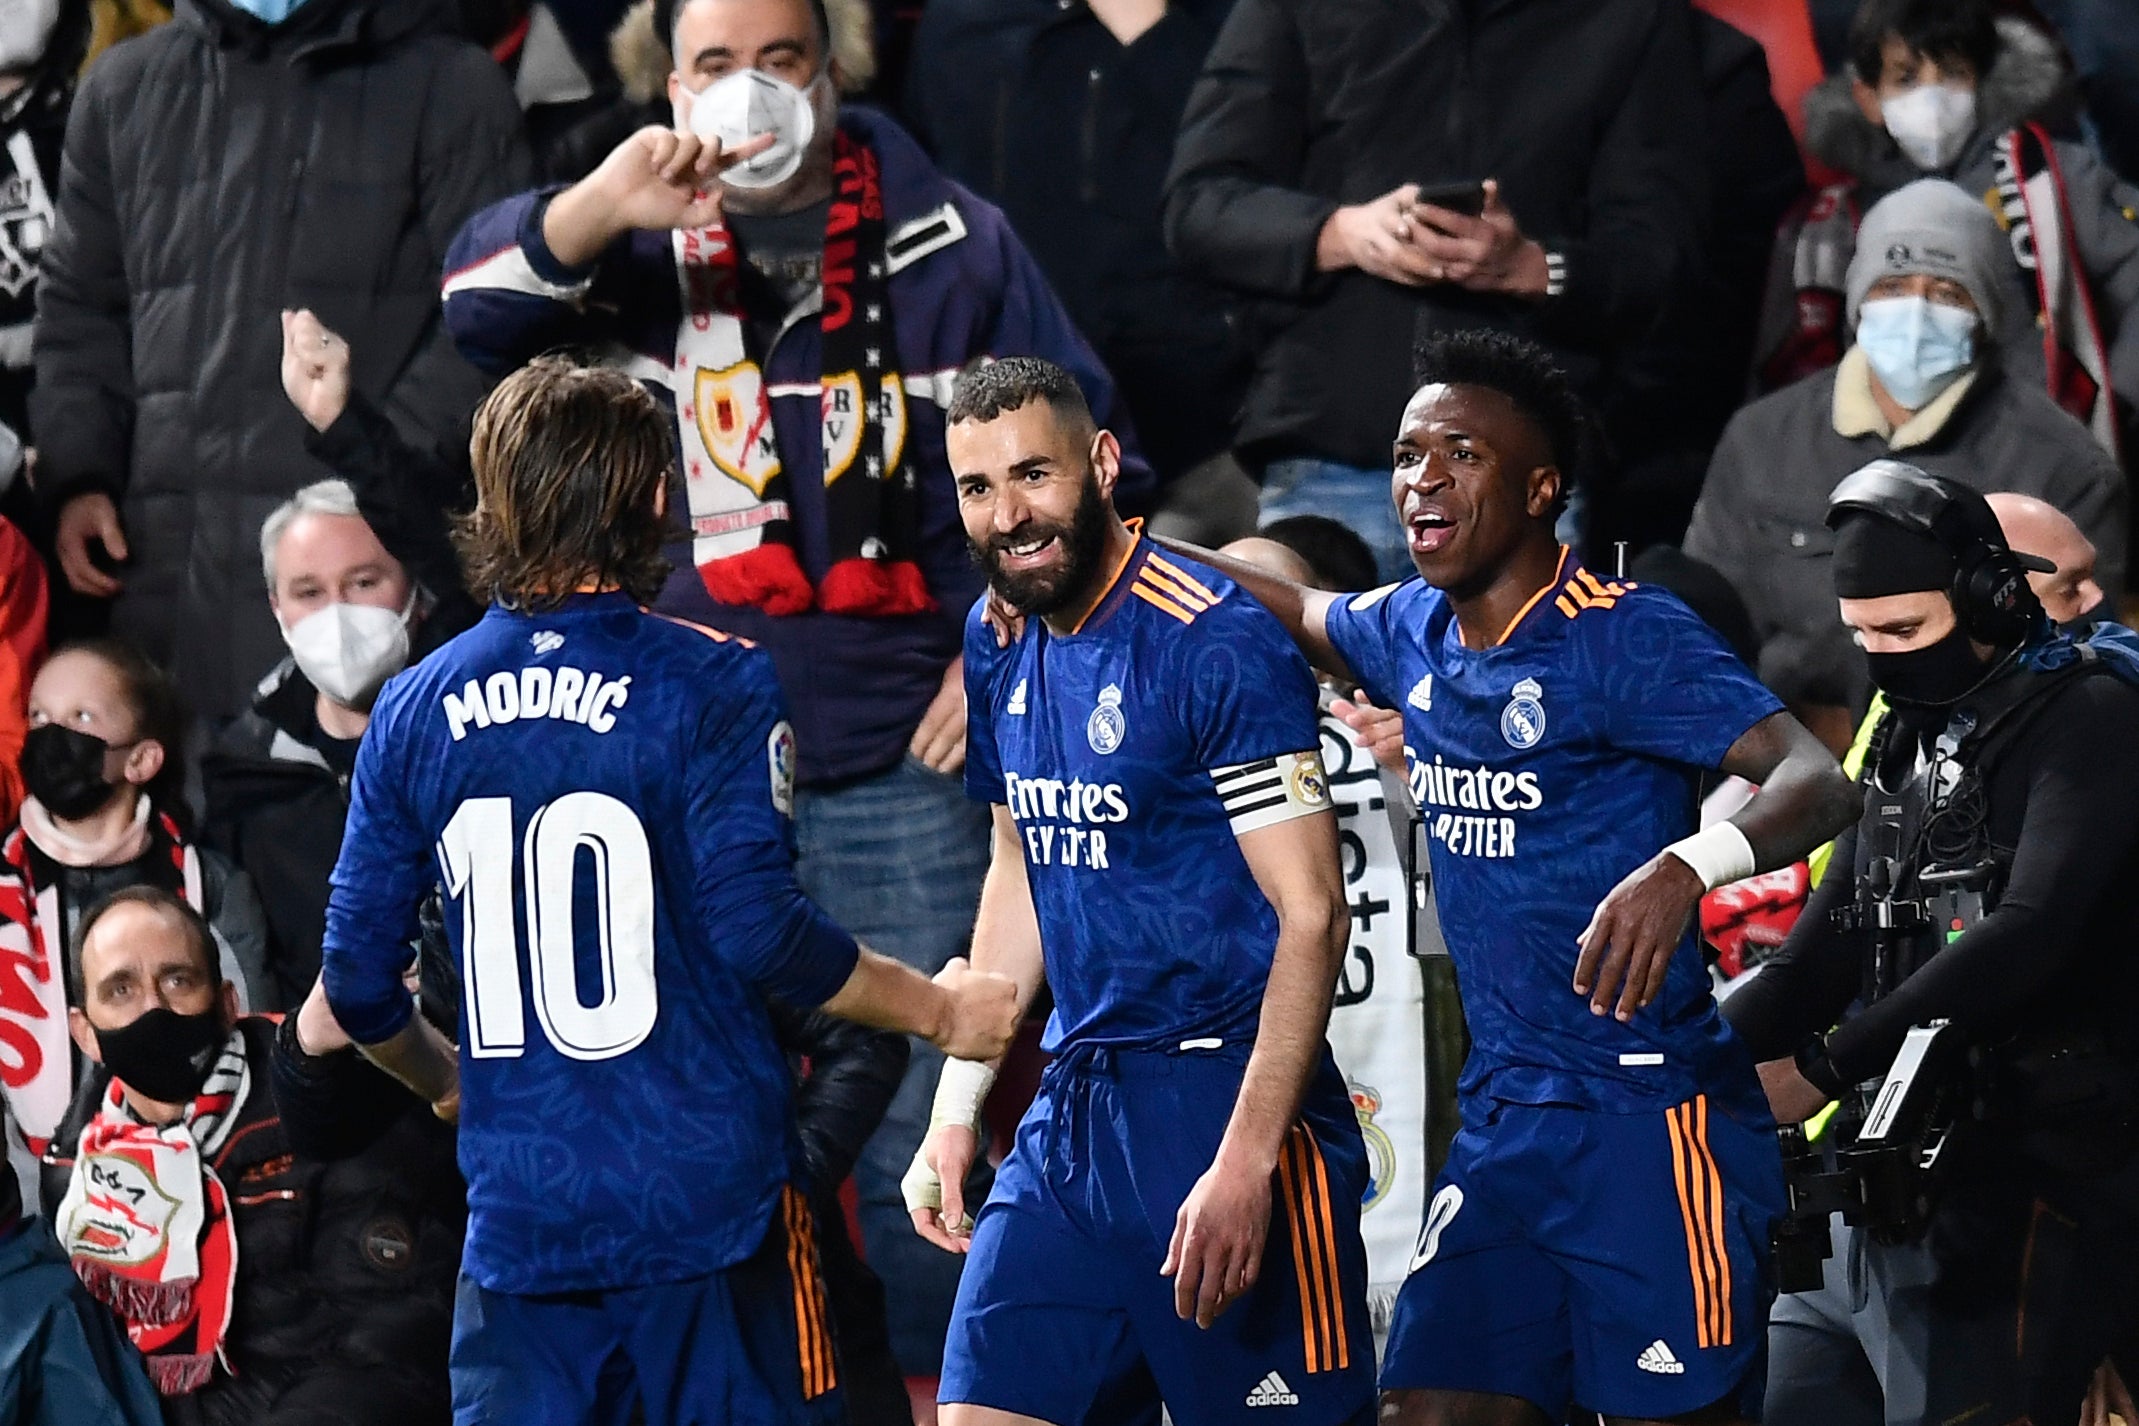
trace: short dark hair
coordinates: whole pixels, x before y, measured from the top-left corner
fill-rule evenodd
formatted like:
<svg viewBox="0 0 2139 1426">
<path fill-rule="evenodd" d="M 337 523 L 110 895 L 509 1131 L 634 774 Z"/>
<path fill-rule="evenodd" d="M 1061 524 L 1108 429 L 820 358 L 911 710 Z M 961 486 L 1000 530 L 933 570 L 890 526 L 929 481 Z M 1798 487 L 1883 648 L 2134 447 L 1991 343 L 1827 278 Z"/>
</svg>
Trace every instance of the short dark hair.
<svg viewBox="0 0 2139 1426">
<path fill-rule="evenodd" d="M 1583 457 L 1590 423 L 1586 408 L 1564 372 L 1551 355 L 1535 343 L 1506 332 L 1481 327 L 1438 332 L 1419 341 L 1414 350 L 1414 389 L 1434 384 L 1471 386 L 1496 391 L 1509 400 L 1545 441 L 1550 461 L 1561 472 L 1563 501 Z"/>
<path fill-rule="evenodd" d="M 993 421 L 1006 412 L 1018 410 L 1035 400 L 1045 401 L 1065 424 L 1094 430 L 1096 424 L 1081 388 L 1067 370 L 1040 357 L 1013 356 L 969 366 L 959 375 L 945 424 Z"/>
<path fill-rule="evenodd" d="M 164 750 L 162 769 L 144 786 L 153 806 L 184 824 L 190 819 L 185 794 L 185 748 L 191 719 L 182 695 L 168 673 L 130 642 L 113 635 L 70 642 L 53 651 L 52 657 L 73 653 L 88 655 L 107 665 L 118 679 L 135 723 L 135 738 L 156 740 Z"/>
<path fill-rule="evenodd" d="M 1914 53 L 1946 66 L 1955 60 L 1966 61 L 1979 81 L 1988 73 L 2000 49 L 1993 10 L 1989 0 L 1863 0 L 1851 23 L 1848 38 L 1849 63 L 1857 78 L 1869 86 L 1877 86 L 1883 73 L 1885 40 L 1890 36 L 1900 39 Z"/>
<path fill-rule="evenodd" d="M 556 608 L 581 587 L 617 586 L 643 604 L 652 602 L 670 569 L 661 552 L 667 530 L 655 504 L 674 462 L 675 434 L 671 417 L 636 380 L 615 369 L 582 366 L 562 357 L 541 357 L 505 378 L 475 412 L 470 450 L 478 503 L 454 531 L 471 592 L 510 608 L 539 611 Z"/>
<path fill-rule="evenodd" d="M 83 917 L 76 930 L 72 947 L 72 969 L 79 1000 L 86 997 L 86 984 L 82 969 L 83 952 L 91 932 L 104 916 L 116 907 L 127 904 L 141 905 L 167 914 L 182 924 L 212 983 L 220 984 L 223 978 L 219 947 L 210 923 L 200 911 L 170 891 L 149 884 L 137 884 L 117 889 L 96 903 Z"/>
<path fill-rule="evenodd" d="M 681 11 L 692 0 L 653 0 L 653 23 L 664 48 L 673 54 L 677 24 Z M 805 0 L 811 13 L 823 53 L 820 60 L 828 62 L 831 56 L 832 44 L 831 26 L 825 0 Z"/>
<path fill-rule="evenodd" d="M 1367 541 L 1337 519 L 1322 515 L 1306 514 L 1282 518 L 1262 527 L 1257 534 L 1286 547 L 1305 561 L 1321 589 L 1338 592 L 1365 590 L 1381 583 L 1375 559 Z"/>
</svg>

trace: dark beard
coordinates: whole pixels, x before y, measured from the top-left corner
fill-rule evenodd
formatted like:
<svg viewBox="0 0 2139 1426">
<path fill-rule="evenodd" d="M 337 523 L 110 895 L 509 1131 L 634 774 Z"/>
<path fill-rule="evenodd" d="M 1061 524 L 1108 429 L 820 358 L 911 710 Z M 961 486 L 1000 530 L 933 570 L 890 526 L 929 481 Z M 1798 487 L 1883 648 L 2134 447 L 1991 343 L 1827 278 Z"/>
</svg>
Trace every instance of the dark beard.
<svg viewBox="0 0 2139 1426">
<path fill-rule="evenodd" d="M 1046 616 L 1089 597 L 1099 576 L 1099 566 L 1105 548 L 1108 508 L 1093 471 L 1088 468 L 1073 515 L 1067 524 L 1041 524 L 1033 521 L 1010 535 L 994 535 L 983 545 L 968 545 L 997 596 L 1027 617 Z M 1060 538 L 1066 556 L 1056 572 L 1008 573 L 1001 566 L 1001 549 L 1011 544 L 1021 544 L 1051 536 Z"/>
</svg>

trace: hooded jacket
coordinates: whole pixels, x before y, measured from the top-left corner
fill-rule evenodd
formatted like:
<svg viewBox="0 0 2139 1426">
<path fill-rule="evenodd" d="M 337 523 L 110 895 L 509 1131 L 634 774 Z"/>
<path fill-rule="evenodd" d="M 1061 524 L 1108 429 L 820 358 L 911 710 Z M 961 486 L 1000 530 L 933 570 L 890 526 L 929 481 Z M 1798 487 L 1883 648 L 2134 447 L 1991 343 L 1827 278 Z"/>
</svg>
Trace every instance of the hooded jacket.
<svg viewBox="0 0 2139 1426">
<path fill-rule="evenodd" d="M 1885 129 L 1869 122 L 1852 97 L 1851 72 L 1838 73 L 1807 93 L 1804 103 L 1806 147 L 1817 159 L 1850 177 L 1848 200 L 1860 215 L 1892 191 L 1925 176 L 1945 177 L 1984 201 L 2005 230 L 2012 226 L 1999 201 L 1994 165 L 1996 145 L 2017 125 L 2044 121 L 2064 100 L 2067 81 L 2054 43 L 2022 20 L 1998 21 L 1999 53 L 1977 88 L 1977 126 L 1948 170 L 1930 175 L 1903 154 Z M 2139 405 L 2139 189 L 2123 182 L 2083 145 L 2058 139 L 2053 146 L 2072 223 L 2071 242 L 2087 281 L 2108 355 L 2112 385 L 2126 411 Z M 2042 332 L 2027 316 L 2035 310 L 2034 277 L 2015 262 L 2006 265 L 2000 303 L 2016 319 L 2005 322 L 2000 342 L 2007 370 L 2042 387 L 2046 371 Z M 1791 323 L 1797 288 L 1791 268 L 1802 227 L 1802 214 L 1782 227 L 1767 296 L 1761 353 L 1772 353 Z"/>
<path fill-rule="evenodd" d="M 948 667 L 961 651 L 965 613 L 982 592 L 985 580 L 969 556 L 944 448 L 944 418 L 959 369 L 984 356 L 1029 355 L 1050 359 L 1075 374 L 1100 425 L 1124 435 L 1125 460 L 1115 500 L 1125 513 L 1145 513 L 1153 480 L 1128 433 L 1115 385 L 1000 212 L 939 173 L 904 130 L 873 109 L 848 105 L 838 123 L 879 158 L 887 234 L 888 300 L 908 413 L 908 460 L 917 476 L 921 565 L 936 612 L 879 619 L 812 612 L 786 617 L 712 602 L 692 561 L 688 500 L 676 470 L 669 491 L 672 573 L 656 604 L 661 612 L 753 639 L 771 652 L 796 733 L 799 784 L 820 785 L 876 774 L 898 763 Z M 670 232 L 634 232 L 618 240 L 590 269 L 566 269 L 549 251 L 540 232 L 549 192 L 531 192 L 497 203 L 472 217 L 452 246 L 445 286 L 445 322 L 470 362 L 500 376 L 545 351 L 565 346 L 606 346 L 668 406 L 681 299 Z M 801 563 L 814 584 L 829 564 L 823 508 L 820 298 L 813 296 L 794 312 L 769 351 L 752 354 L 762 367 L 778 447 L 791 479 Z"/>
<path fill-rule="evenodd" d="M 455 1284 L 466 1219 L 465 1188 L 454 1162 L 455 1133 L 405 1090 L 351 1052 L 314 1059 L 296 1046 L 293 1020 L 241 1019 L 253 1088 L 213 1166 L 230 1196 L 237 1246 L 234 1300 L 224 1351 L 230 1366 L 199 1392 L 165 1400 L 166 1426 L 257 1426 L 330 1420 L 349 1426 L 444 1426 L 450 1419 L 447 1362 Z M 68 1185 L 80 1136 L 111 1082 L 101 1065 L 80 1092 L 44 1160 L 40 1195 L 48 1212 L 56 1209 Z"/>
<path fill-rule="evenodd" d="M 1249 341 L 1258 352 L 1235 445 L 1251 463 L 1302 455 L 1383 469 L 1411 383 L 1413 341 L 1439 329 L 1508 326 L 1545 343 L 1593 390 L 1606 354 L 1639 334 L 1699 263 L 1711 205 L 1703 100 L 1686 6 L 1662 0 L 1237 0 L 1189 98 L 1166 187 L 1167 243 L 1193 272 L 1256 299 Z M 1356 271 L 1317 272 L 1317 235 L 1337 207 L 1370 201 L 1406 183 L 1476 182 L 1493 177 L 1526 236 L 1565 257 L 1565 291 L 1535 304 L 1443 284 L 1411 289 Z"/>
<path fill-rule="evenodd" d="M 308 307 L 352 343 L 354 385 L 421 444 L 460 443 L 484 383 L 454 352 L 440 327 L 434 278 L 452 235 L 469 212 L 525 183 L 529 167 L 512 92 L 487 55 L 434 29 L 444 12 L 428 0 L 309 0 L 281 25 L 267 28 L 223 0 L 181 0 L 174 21 L 112 48 L 86 76 L 69 119 L 55 233 L 44 254 L 32 416 L 40 434 L 39 495 L 54 505 L 92 489 L 118 497 L 131 555 L 112 625 L 169 668 L 198 713 L 220 720 L 241 712 L 253 683 L 280 657 L 280 640 L 258 591 L 257 534 L 265 515 L 296 489 L 329 473 L 305 451 L 303 420 L 281 394 L 278 311 Z"/>
</svg>

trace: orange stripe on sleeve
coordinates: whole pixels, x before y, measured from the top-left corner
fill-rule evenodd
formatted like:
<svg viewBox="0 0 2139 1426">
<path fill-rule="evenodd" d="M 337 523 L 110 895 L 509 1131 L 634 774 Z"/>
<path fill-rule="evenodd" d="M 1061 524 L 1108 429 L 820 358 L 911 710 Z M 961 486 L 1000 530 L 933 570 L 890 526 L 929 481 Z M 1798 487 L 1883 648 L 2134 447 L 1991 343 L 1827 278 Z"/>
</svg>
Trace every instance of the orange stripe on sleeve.
<svg viewBox="0 0 2139 1426">
<path fill-rule="evenodd" d="M 1137 575 L 1139 582 L 1146 583 L 1155 590 L 1169 595 L 1185 606 L 1197 612 L 1213 607 L 1214 601 L 1192 590 L 1177 580 L 1154 568 L 1148 563 Z"/>
<path fill-rule="evenodd" d="M 1299 1190 L 1299 1175 L 1295 1165 L 1296 1140 L 1289 1134 L 1280 1149 L 1279 1168 L 1285 1215 L 1290 1233 L 1302 1316 L 1303 1358 L 1310 1373 L 1318 1370 L 1318 1347 L 1302 1206 Z"/>
<path fill-rule="evenodd" d="M 1193 624 L 1194 614 L 1140 581 L 1139 581 L 1132 585 L 1132 593 L 1183 623 Z"/>
<path fill-rule="evenodd" d="M 1162 555 L 1154 551 L 1146 561 L 1147 568 L 1154 568 L 1183 585 L 1211 604 L 1220 603 L 1220 597 L 1180 567 L 1173 564 Z"/>
<path fill-rule="evenodd" d="M 1555 605 L 1566 618 L 1574 618 L 1578 612 L 1576 607 L 1564 593 L 1555 599 Z"/>
<path fill-rule="evenodd" d="M 1343 1293 L 1330 1196 L 1326 1162 L 1311 1129 L 1303 1123 L 1301 1127 L 1313 1158 L 1314 1174 L 1318 1197 L 1324 1259 L 1326 1263 L 1328 1294 L 1325 1300 L 1326 1315 L 1336 1359 L 1336 1369 L 1343 1370 L 1349 1367 L 1349 1348 L 1345 1330 Z"/>
</svg>

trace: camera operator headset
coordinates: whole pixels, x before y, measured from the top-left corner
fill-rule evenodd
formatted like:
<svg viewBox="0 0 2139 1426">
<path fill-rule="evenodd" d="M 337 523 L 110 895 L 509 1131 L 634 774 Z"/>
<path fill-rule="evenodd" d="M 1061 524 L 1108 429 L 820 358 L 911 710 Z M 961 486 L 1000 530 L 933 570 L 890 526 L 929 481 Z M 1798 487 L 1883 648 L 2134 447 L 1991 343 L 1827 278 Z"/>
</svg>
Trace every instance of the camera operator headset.
<svg viewBox="0 0 2139 1426">
<path fill-rule="evenodd" d="M 1754 1054 L 1779 1123 L 1795 1124 L 1837 1099 L 1842 1127 L 1824 1162 L 1846 1161 L 1866 1088 L 1877 1090 L 1915 1027 L 1945 1023 L 1943 1117 L 1953 1125 L 1932 1153 L 1907 1155 L 1897 1212 L 1866 1190 L 1846 1227 L 1838 1215 L 1821 1288 L 1778 1298 L 1770 1325 L 1769 1426 L 1900 1426 L 1956 1420 L 2063 1422 L 2076 1419 L 2094 1364 L 2129 1340 L 2139 1250 L 2139 1173 L 2133 1165 L 2139 946 L 2139 638 L 2111 623 L 2081 643 L 2046 620 L 2025 576 L 2046 562 L 2012 552 L 1981 493 L 1884 459 L 1847 476 L 1829 499 L 1838 603 L 1890 705 L 1866 756 L 1864 818 L 1837 842 L 1831 868 L 1778 957 L 1726 1004 L 1724 1015 Z"/>
</svg>

